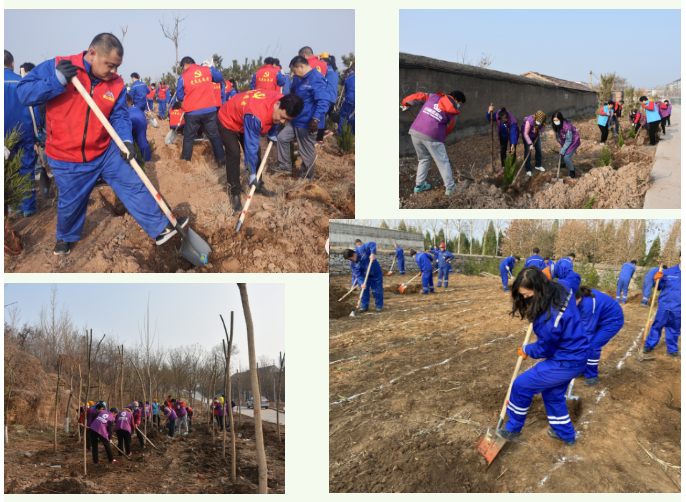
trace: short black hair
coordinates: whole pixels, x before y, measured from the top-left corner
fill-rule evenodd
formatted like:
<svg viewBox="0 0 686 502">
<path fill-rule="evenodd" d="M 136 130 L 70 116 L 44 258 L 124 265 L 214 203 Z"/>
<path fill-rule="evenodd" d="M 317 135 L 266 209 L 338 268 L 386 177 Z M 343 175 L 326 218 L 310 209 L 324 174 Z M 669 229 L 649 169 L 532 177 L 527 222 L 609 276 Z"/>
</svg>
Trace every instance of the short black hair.
<svg viewBox="0 0 686 502">
<path fill-rule="evenodd" d="M 264 63 L 265 65 L 269 65 L 273 64 L 273 59 L 272 57 L 268 57 L 264 59 Z"/>
<path fill-rule="evenodd" d="M 151 84 L 152 87 L 156 87 L 156 84 L 154 83 Z"/>
<path fill-rule="evenodd" d="M 609 101 L 608 99 L 607 105 L 614 105 L 615 103 L 611 98 Z"/>
<path fill-rule="evenodd" d="M 576 257 L 575 253 L 572 252 L 570 253 L 566 256 L 574 258 Z"/>
<path fill-rule="evenodd" d="M 451 96 L 457 101 L 462 103 L 466 103 L 466 97 L 462 91 L 457 90 L 450 93 L 448 94 Z"/>
<path fill-rule="evenodd" d="M 534 247 L 532 251 L 533 251 L 533 253 L 537 254 L 541 251 L 540 250 L 538 247 Z"/>
<path fill-rule="evenodd" d="M 352 258 L 352 256 L 356 254 L 354 250 L 349 249 L 345 249 L 343 253 L 343 257 L 346 259 L 348 259 Z"/>
<path fill-rule="evenodd" d="M 522 259 L 518 256 L 514 256 L 514 257 L 516 261 L 520 261 Z"/>
<path fill-rule="evenodd" d="M 277 58 L 273 58 L 272 63 L 275 66 L 280 66 L 280 60 Z"/>
<path fill-rule="evenodd" d="M 36 65 L 32 63 L 28 62 L 23 64 L 19 67 L 22 69 L 27 73 L 31 71 L 35 68 Z"/>
<path fill-rule="evenodd" d="M 546 260 L 550 260 L 550 257 L 547 256 L 543 259 Z"/>
<path fill-rule="evenodd" d="M 114 49 L 119 57 L 123 57 L 124 53 L 124 48 L 118 38 L 110 33 L 100 33 L 92 41 L 89 47 L 104 55 L 109 55 Z"/>
<path fill-rule="evenodd" d="M 625 102 L 622 100 L 618 100 L 620 101 L 618 102 L 623 104 Z"/>
<path fill-rule="evenodd" d="M 195 63 L 194 59 L 188 56 L 185 57 L 184 56 L 180 62 L 181 69 L 182 68 L 187 64 L 195 64 Z"/>
<path fill-rule="evenodd" d="M 236 80 L 234 79 L 229 79 L 229 83 L 230 81 L 233 87 L 234 88 L 238 87 L 237 86 Z"/>
<path fill-rule="evenodd" d="M 359 238 L 355 240 L 356 245 L 358 242 L 361 243 L 362 243 L 362 239 L 361 241 Z"/>
<path fill-rule="evenodd" d="M 13 55 L 8 51 L 4 49 L 4 66 L 7 67 L 11 66 L 14 61 Z"/>
<path fill-rule="evenodd" d="M 631 263 L 635 265 L 637 264 L 637 260 L 632 260 Z"/>
<path fill-rule="evenodd" d="M 177 110 L 182 108 L 182 101 L 178 101 L 177 99 L 172 107 L 172 109 Z"/>
<path fill-rule="evenodd" d="M 280 109 L 284 110 L 288 115 L 293 118 L 298 117 L 302 113 L 304 106 L 304 101 L 301 97 L 294 94 L 290 94 L 283 96 L 280 100 Z"/>
<path fill-rule="evenodd" d="M 289 66 L 290 67 L 294 67 L 303 65 L 307 65 L 309 64 L 306 58 L 300 55 L 295 57 L 290 61 Z"/>
<path fill-rule="evenodd" d="M 644 95 L 639 98 L 639 102 L 647 101 L 649 99 Z"/>
<path fill-rule="evenodd" d="M 140 80 L 140 75 L 136 72 L 135 72 L 130 75 L 131 78 L 136 78 Z"/>
<path fill-rule="evenodd" d="M 413 256 L 414 256 L 418 253 L 413 249 L 410 250 L 410 255 Z"/>
<path fill-rule="evenodd" d="M 129 94 L 128 93 L 126 97 L 127 103 L 129 103 L 133 104 L 133 97 Z"/>
<path fill-rule="evenodd" d="M 298 53 L 299 56 L 312 56 L 313 54 L 311 47 L 307 46 L 305 46 L 301 48 Z"/>
</svg>

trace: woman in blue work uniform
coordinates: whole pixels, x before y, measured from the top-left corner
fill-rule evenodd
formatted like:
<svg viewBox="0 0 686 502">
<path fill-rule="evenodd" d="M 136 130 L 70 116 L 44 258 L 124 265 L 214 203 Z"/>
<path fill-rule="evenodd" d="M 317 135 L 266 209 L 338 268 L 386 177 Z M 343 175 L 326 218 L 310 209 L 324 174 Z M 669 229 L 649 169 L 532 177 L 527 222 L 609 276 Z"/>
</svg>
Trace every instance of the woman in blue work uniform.
<svg viewBox="0 0 686 502">
<path fill-rule="evenodd" d="M 620 331 L 624 324 L 624 317 L 622 308 L 609 296 L 601 292 L 582 285 L 577 291 L 575 296 L 580 315 L 591 344 L 589 350 L 587 364 L 582 376 L 586 377 L 584 384 L 592 387 L 598 383 L 598 369 L 601 352 L 603 347 Z"/>
<path fill-rule="evenodd" d="M 587 365 L 589 342 L 576 304 L 572 299 L 580 284 L 580 276 L 572 271 L 563 279 L 557 282 L 550 281 L 538 267 L 527 267 L 519 273 L 512 287 L 512 316 L 519 315 L 533 324 L 533 331 L 538 338 L 537 342 L 518 348 L 518 355 L 538 359 L 545 359 L 515 378 L 507 408 L 509 420 L 505 427 L 496 431 L 502 439 L 511 440 L 519 437 L 534 395 L 541 393 L 551 428 L 547 430 L 547 436 L 568 446 L 575 445 L 575 433 L 565 401 L 565 392 L 571 380 L 580 374 Z"/>
</svg>

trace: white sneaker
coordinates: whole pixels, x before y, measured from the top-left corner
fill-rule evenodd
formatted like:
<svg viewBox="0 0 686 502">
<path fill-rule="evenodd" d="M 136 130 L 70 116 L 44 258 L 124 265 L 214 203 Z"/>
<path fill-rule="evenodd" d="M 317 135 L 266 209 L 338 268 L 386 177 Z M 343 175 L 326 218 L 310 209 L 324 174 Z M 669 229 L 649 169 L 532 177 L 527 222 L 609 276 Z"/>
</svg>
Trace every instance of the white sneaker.
<svg viewBox="0 0 686 502">
<path fill-rule="evenodd" d="M 530 177 L 532 176 L 532 173 L 530 171 L 526 171 L 526 175 Z"/>
<path fill-rule="evenodd" d="M 537 166 L 534 168 L 542 172 L 545 172 L 545 169 L 541 166 Z"/>
</svg>

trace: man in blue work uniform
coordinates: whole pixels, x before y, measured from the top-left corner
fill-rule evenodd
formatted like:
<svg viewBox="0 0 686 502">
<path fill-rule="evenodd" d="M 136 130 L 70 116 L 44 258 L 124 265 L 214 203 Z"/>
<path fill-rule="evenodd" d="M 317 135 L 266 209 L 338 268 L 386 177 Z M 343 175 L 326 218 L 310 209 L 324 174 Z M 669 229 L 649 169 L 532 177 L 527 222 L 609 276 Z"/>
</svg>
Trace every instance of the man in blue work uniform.
<svg viewBox="0 0 686 502">
<path fill-rule="evenodd" d="M 308 64 L 308 60 L 301 56 L 297 56 L 291 60 L 289 65 L 294 77 L 291 89 L 291 93 L 301 97 L 304 103 L 303 110 L 300 115 L 288 123 L 281 131 L 278 136 L 278 149 L 277 156 L 279 165 L 272 168 L 275 170 L 290 173 L 291 169 L 290 142 L 297 138 L 299 155 L 303 158 L 299 174 L 301 178 L 313 179 L 315 172 L 315 148 L 316 138 L 319 122 L 323 121 L 329 105 L 328 98 L 328 91 L 324 77 L 315 69 Z"/>
<path fill-rule="evenodd" d="M 36 145 L 40 145 L 42 152 L 42 158 L 38 153 L 38 148 L 35 152 L 36 161 L 34 171 L 36 180 L 40 179 L 41 172 L 47 175 L 47 171 L 44 170 L 44 166 L 47 165 L 47 159 L 44 154 L 46 135 L 46 130 L 44 126 L 45 122 L 45 105 L 44 105 L 32 107 L 33 115 L 38 133 L 35 141 Z M 20 66 L 20 75 L 25 75 L 34 69 L 36 65 L 30 62 L 26 62 Z"/>
<path fill-rule="evenodd" d="M 405 271 L 404 250 L 397 244 L 395 244 L 395 258 L 398 264 L 399 275 L 405 275 Z"/>
<path fill-rule="evenodd" d="M 46 145 L 46 152 L 60 193 L 57 218 L 55 255 L 70 254 L 70 243 L 80 240 L 85 220 L 88 200 L 97 180 L 100 175 L 114 191 L 143 230 L 161 246 L 177 232 L 158 207 L 155 200 L 136 173 L 127 166 L 134 157 L 132 127 L 127 110 L 124 82 L 115 72 L 123 59 L 123 47 L 117 38 L 107 32 L 94 37 L 87 51 L 68 57 L 58 57 L 41 63 L 23 79 L 17 88 L 17 95 L 24 105 L 33 106 L 47 101 L 46 120 L 50 127 Z M 124 143 L 126 151 L 121 151 L 71 82 L 74 77 L 79 80 Z M 177 220 L 184 228 L 188 222 L 188 216 Z"/>
<path fill-rule="evenodd" d="M 661 293 L 658 299 L 658 309 L 643 350 L 644 354 L 651 352 L 659 342 L 663 327 L 665 331 L 665 338 L 667 349 L 667 354 L 672 357 L 680 358 L 678 345 L 681 329 L 681 257 L 679 254 L 679 261 L 678 265 L 656 273 L 654 277 L 656 281 L 659 279 L 658 289 Z"/>
<path fill-rule="evenodd" d="M 354 62 L 348 71 L 348 75 L 344 82 L 344 97 L 344 101 L 339 113 L 339 122 L 337 134 L 341 136 L 344 123 L 346 122 L 350 125 L 352 134 L 355 135 L 355 118 L 354 114 L 355 110 L 355 79 Z"/>
<path fill-rule="evenodd" d="M 151 155 L 151 150 L 146 136 L 147 126 L 147 119 L 144 112 L 134 105 L 134 101 L 130 92 L 127 96 L 127 103 L 129 115 L 132 125 L 132 131 L 134 139 L 134 144 L 138 146 L 138 148 L 143 156 L 145 162 L 150 161 Z"/>
<path fill-rule="evenodd" d="M 438 257 L 439 269 L 438 282 L 437 287 L 441 287 L 443 279 L 444 281 L 444 288 L 448 288 L 449 275 L 451 270 L 450 267 L 450 260 L 455 257 L 452 253 L 446 250 L 446 245 L 443 243 L 441 243 Z"/>
<path fill-rule="evenodd" d="M 410 250 L 410 254 L 414 259 L 422 275 L 423 294 L 434 293 L 433 274 L 433 256 L 428 252 L 417 253 L 414 249 Z"/>
<path fill-rule="evenodd" d="M 350 249 L 345 250 L 343 254 L 344 258 L 349 260 L 351 269 L 354 276 L 363 291 L 361 299 L 361 307 L 359 312 L 367 312 L 370 299 L 370 290 L 373 293 L 377 312 L 381 312 L 383 305 L 383 274 L 380 266 L 378 262 L 375 258 L 376 250 L 376 242 L 368 242 L 357 247 L 354 251 Z M 369 267 L 369 275 L 366 274 Z"/>
<path fill-rule="evenodd" d="M 508 286 L 509 277 L 513 277 L 513 272 L 515 264 L 520 261 L 520 256 L 511 256 L 504 259 L 501 263 L 499 267 L 501 277 L 504 289 L 505 292 L 509 291 Z"/>
<path fill-rule="evenodd" d="M 30 175 L 30 192 L 26 193 L 30 196 L 22 201 L 22 208 L 12 208 L 12 212 L 23 212 L 23 216 L 32 216 L 36 211 L 36 192 L 34 186 L 34 168 L 36 157 L 34 146 L 36 141 L 30 109 L 23 104 L 17 94 L 17 90 L 21 77 L 14 72 L 14 60 L 12 54 L 5 49 L 4 54 L 4 134 L 6 138 L 15 128 L 20 134 L 20 139 L 11 152 L 12 157 L 22 148 L 24 151 L 19 172 L 20 175 Z M 41 118 L 39 113 L 36 118 Z"/>
<path fill-rule="evenodd" d="M 574 271 L 573 265 L 575 258 L 575 253 L 569 253 L 566 257 L 562 258 L 555 263 L 551 272 L 551 278 L 553 279 L 557 278 L 559 280 L 565 279 L 569 273 Z"/>
<path fill-rule="evenodd" d="M 537 254 L 541 251 L 537 247 L 533 247 L 533 254 L 527 259 L 525 263 L 525 267 L 533 266 L 542 270 L 546 267 L 544 260 Z"/>
<path fill-rule="evenodd" d="M 629 286 L 633 275 L 635 273 L 637 261 L 633 260 L 629 263 L 625 263 L 622 267 L 619 276 L 617 285 L 616 300 L 618 302 L 620 302 L 620 294 L 621 296 L 621 302 L 624 306 L 626 304 Z"/>
<path fill-rule="evenodd" d="M 139 74 L 134 72 L 130 76 L 132 80 L 132 83 L 129 89 L 128 95 L 130 95 L 133 99 L 133 104 L 139 109 L 144 111 L 147 107 L 147 102 L 146 97 L 149 92 L 149 90 L 146 84 L 140 80 Z"/>
<path fill-rule="evenodd" d="M 644 276 L 642 285 L 643 297 L 640 304 L 641 307 L 648 307 L 648 304 L 652 290 L 655 284 L 654 276 L 658 271 L 660 267 L 654 267 L 648 271 L 648 273 Z"/>
<path fill-rule="evenodd" d="M 435 270 L 439 270 L 439 260 L 438 260 L 440 253 L 437 246 L 435 245 L 430 249 L 429 253 L 430 252 L 433 258 L 433 262 L 435 269 Z"/>
</svg>

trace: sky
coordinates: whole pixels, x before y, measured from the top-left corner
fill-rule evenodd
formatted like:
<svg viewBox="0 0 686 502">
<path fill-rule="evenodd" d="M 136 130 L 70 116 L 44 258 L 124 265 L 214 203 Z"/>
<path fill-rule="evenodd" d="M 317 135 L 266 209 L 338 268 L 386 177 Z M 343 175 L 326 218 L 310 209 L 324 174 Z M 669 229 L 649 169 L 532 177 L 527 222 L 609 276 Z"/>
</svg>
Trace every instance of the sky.
<svg viewBox="0 0 686 502">
<path fill-rule="evenodd" d="M 230 330 L 230 311 L 234 310 L 234 344 L 239 350 L 238 357 L 244 368 L 248 366 L 247 332 L 239 291 L 236 284 L 58 284 L 58 301 L 69 308 L 76 326 L 92 328 L 94 343 L 105 333 L 117 336 L 124 345 L 140 342 L 139 327 L 142 326 L 150 294 L 150 329 L 152 333 L 156 320 L 161 346 L 174 347 L 198 343 L 208 350 L 226 337 L 219 315 L 221 314 Z M 278 362 L 279 351 L 285 352 L 285 284 L 247 284 L 253 324 L 257 359 L 263 355 Z M 37 321 L 41 307 L 49 304 L 52 284 L 10 284 L 4 287 L 4 305 L 14 302 L 21 312 L 20 325 Z"/>
<path fill-rule="evenodd" d="M 223 67 L 230 66 L 233 58 L 242 64 L 247 56 L 249 60 L 270 56 L 279 58 L 283 67 L 295 56 L 301 47 L 310 46 L 315 53 L 328 52 L 336 57 L 337 66 L 342 67 L 341 55 L 355 52 L 354 10 L 192 10 L 188 11 L 156 10 L 4 10 L 5 47 L 14 57 L 16 71 L 25 61 L 37 64 L 57 56 L 70 56 L 86 50 L 94 36 L 102 32 L 112 32 L 121 39 L 120 26 L 129 27 L 124 39 L 124 58 L 118 72 L 126 82 L 130 82 L 130 74 L 137 71 L 142 78 L 159 76 L 171 71 L 175 61 L 175 49 L 172 41 L 164 37 L 159 21 L 171 22 L 173 13 L 187 18 L 179 25 L 183 32 L 179 44 L 179 59 L 189 55 L 199 64 L 216 53 L 223 57 Z M 323 29 L 308 29 L 319 25 Z"/>
<path fill-rule="evenodd" d="M 636 87 L 651 88 L 658 85 L 664 85 L 680 78 L 681 46 L 680 10 L 519 10 L 399 10 L 400 51 L 457 63 L 457 52 L 467 48 L 467 55 L 475 64 L 483 52 L 495 58 L 489 69 L 515 74 L 522 74 L 531 71 L 567 80 L 588 82 L 590 70 L 599 78 L 601 73 L 617 72 Z M 643 26 L 650 26 L 650 35 L 652 42 L 648 43 Z"/>
</svg>

